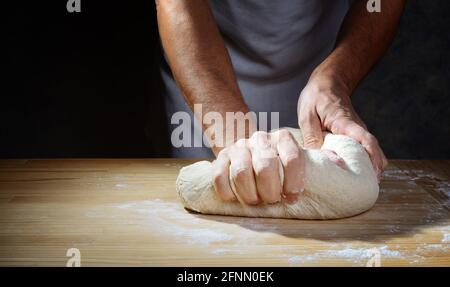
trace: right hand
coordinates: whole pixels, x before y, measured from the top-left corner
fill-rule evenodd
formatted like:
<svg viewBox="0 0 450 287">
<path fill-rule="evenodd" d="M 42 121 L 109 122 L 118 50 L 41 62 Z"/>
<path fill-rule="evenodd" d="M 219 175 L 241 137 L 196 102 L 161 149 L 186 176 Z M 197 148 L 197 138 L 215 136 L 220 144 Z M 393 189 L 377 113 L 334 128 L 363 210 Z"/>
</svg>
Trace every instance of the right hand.
<svg viewBox="0 0 450 287">
<path fill-rule="evenodd" d="M 322 132 L 324 130 L 330 131 L 334 134 L 340 134 L 348 136 L 359 142 L 365 149 L 369 155 L 374 169 L 379 179 L 382 172 L 387 166 L 388 162 L 377 140 L 368 130 L 366 126 L 356 113 L 351 103 L 350 96 L 350 92 L 337 80 L 330 80 L 329 77 L 322 77 L 316 76 L 311 78 L 307 85 L 303 90 L 299 99 L 298 106 L 299 125 L 302 131 L 305 147 L 308 149 L 320 149 L 323 143 Z"/>
</svg>

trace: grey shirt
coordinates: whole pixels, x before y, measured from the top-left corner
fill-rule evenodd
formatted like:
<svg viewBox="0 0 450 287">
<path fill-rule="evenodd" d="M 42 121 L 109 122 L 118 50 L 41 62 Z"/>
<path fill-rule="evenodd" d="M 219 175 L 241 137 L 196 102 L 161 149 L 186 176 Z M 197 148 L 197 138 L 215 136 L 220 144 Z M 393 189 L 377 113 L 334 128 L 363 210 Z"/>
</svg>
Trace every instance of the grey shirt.
<svg viewBox="0 0 450 287">
<path fill-rule="evenodd" d="M 245 101 L 251 111 L 257 112 L 279 112 L 279 120 L 280 126 L 298 127 L 297 120 L 297 103 L 300 93 L 314 68 L 323 61 L 332 50 L 343 19 L 350 5 L 351 0 L 209 0 L 214 16 L 230 55 L 239 86 Z M 163 89 L 170 133 L 177 125 L 170 124 L 170 119 L 175 112 L 185 111 L 193 115 L 174 81 L 167 63 L 164 59 L 161 66 L 164 89 Z M 209 148 L 182 147 L 172 149 L 174 157 L 211 157 L 212 153 Z M 195 125 L 194 130 L 198 137 L 202 133 L 200 125 Z"/>
</svg>

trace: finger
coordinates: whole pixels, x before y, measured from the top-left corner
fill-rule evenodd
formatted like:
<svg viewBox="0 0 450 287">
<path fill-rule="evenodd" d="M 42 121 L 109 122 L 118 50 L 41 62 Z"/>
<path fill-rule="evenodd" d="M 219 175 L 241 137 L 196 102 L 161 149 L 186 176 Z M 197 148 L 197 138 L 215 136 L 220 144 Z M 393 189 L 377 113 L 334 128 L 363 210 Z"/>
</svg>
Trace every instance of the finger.
<svg viewBox="0 0 450 287">
<path fill-rule="evenodd" d="M 383 171 L 386 169 L 389 163 L 388 160 L 385 155 L 382 149 L 381 148 L 382 158 L 383 166 L 382 164 Z"/>
<path fill-rule="evenodd" d="M 348 169 L 343 159 L 333 151 L 331 150 L 323 149 L 319 152 L 321 152 L 327 156 L 328 158 L 328 159 L 341 168 L 345 170 L 349 170 Z"/>
<path fill-rule="evenodd" d="M 230 184 L 234 191 L 239 201 L 249 205 L 255 205 L 261 203 L 256 190 L 256 185 L 254 177 L 252 163 L 251 154 L 248 148 L 245 140 L 240 140 L 230 148 L 229 156 L 231 161 L 230 168 Z"/>
<path fill-rule="evenodd" d="M 255 132 L 249 140 L 249 147 L 251 152 L 253 169 L 255 174 L 256 185 L 258 194 L 264 203 L 275 203 L 280 201 L 282 189 L 279 173 L 279 160 L 275 149 L 272 148 L 269 136 L 266 132 Z"/>
<path fill-rule="evenodd" d="M 382 168 L 381 172 L 378 176 L 378 177 L 379 182 L 381 178 L 385 169 L 386 169 L 388 165 L 388 161 L 381 148 L 380 147 L 381 151 Z"/>
<path fill-rule="evenodd" d="M 362 127 L 356 123 L 350 120 L 345 120 L 340 120 L 336 122 L 332 131 L 333 133 L 342 134 L 346 135 L 360 142 L 365 149 L 369 155 L 373 166 L 376 173 L 379 178 L 383 169 L 383 159 L 384 155 L 375 137 Z"/>
<path fill-rule="evenodd" d="M 300 114 L 299 119 L 299 125 L 302 133 L 303 141 L 303 145 L 305 149 L 320 149 L 323 143 L 323 138 L 321 125 L 318 116 L 314 113 L 307 112 Z"/>
<path fill-rule="evenodd" d="M 218 154 L 217 159 L 213 163 L 212 169 L 213 175 L 213 183 L 215 191 L 216 191 L 221 199 L 225 201 L 229 201 L 236 200 L 236 198 L 231 188 L 229 180 L 229 172 L 230 160 L 228 154 L 228 149 L 224 149 Z"/>
<path fill-rule="evenodd" d="M 284 173 L 283 190 L 283 197 L 288 203 L 292 203 L 297 200 L 300 193 L 304 191 L 305 165 L 305 159 L 303 151 L 299 146 L 289 131 L 285 130 L 278 130 L 274 136 L 277 140 L 276 146 L 279 157 L 282 164 Z"/>
</svg>

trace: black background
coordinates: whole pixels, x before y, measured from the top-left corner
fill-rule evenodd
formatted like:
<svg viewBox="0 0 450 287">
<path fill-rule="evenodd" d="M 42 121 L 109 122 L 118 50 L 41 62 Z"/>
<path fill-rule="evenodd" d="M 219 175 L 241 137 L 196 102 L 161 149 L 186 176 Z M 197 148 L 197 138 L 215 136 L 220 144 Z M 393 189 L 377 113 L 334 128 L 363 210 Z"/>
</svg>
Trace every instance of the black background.
<svg viewBox="0 0 450 287">
<path fill-rule="evenodd" d="M 173 267 L 122 268 L 118 267 L 112 268 L 97 267 L 93 268 L 88 267 L 80 268 L 48 268 L 35 267 L 31 268 L 6 268 L 0 269 L 0 275 L 7 280 L 27 284 L 31 283 L 36 284 L 42 283 L 48 286 L 60 286 L 62 281 L 67 286 L 81 286 L 88 282 L 98 285 L 136 285 L 147 281 L 153 285 L 186 286 L 199 286 L 206 285 L 202 282 L 177 282 L 177 276 L 184 273 L 211 274 L 220 278 L 221 272 L 273 272 L 273 282 L 229 282 L 214 281 L 205 286 L 288 286 L 297 281 L 299 277 L 308 282 L 317 281 L 323 284 L 355 286 L 360 286 L 369 282 L 375 285 L 384 285 L 388 282 L 406 285 L 413 284 L 427 284 L 430 278 L 443 282 L 447 279 L 448 269 L 444 268 L 368 268 L 364 267 L 354 268 L 338 268 L 280 267 Z"/>
<path fill-rule="evenodd" d="M 0 157 L 159 157 L 167 155 L 168 146 L 163 107 L 159 91 L 161 87 L 158 70 L 160 51 L 157 31 L 155 5 L 153 0 L 113 1 L 81 0 L 82 13 L 67 13 L 65 0 L 53 1 L 15 1 L 1 7 L 7 18 L 1 42 L 5 48 L 0 103 Z M 424 1 L 409 0 L 397 37 L 385 56 L 358 88 L 353 97 L 356 110 L 379 140 L 388 158 L 435 159 L 450 159 L 450 32 L 450 2 L 443 0 Z"/>
</svg>

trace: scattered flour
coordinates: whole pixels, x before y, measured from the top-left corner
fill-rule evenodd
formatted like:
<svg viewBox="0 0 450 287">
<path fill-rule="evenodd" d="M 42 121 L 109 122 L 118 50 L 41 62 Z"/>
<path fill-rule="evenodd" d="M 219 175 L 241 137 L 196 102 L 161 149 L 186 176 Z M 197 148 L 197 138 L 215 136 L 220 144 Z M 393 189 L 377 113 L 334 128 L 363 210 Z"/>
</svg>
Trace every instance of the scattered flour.
<svg viewBox="0 0 450 287">
<path fill-rule="evenodd" d="M 444 235 L 443 233 L 442 243 L 450 243 L 450 233 L 445 233 Z"/>
<path fill-rule="evenodd" d="M 376 248 L 354 248 L 346 245 L 343 249 L 333 249 L 322 251 L 312 254 L 289 256 L 288 262 L 293 264 L 298 263 L 304 263 L 322 259 L 333 258 L 345 259 L 350 260 L 355 263 L 361 263 L 365 261 L 373 256 L 377 250 L 382 258 L 394 258 L 403 256 L 401 252 L 394 250 L 390 250 L 387 245 Z"/>
<path fill-rule="evenodd" d="M 218 248 L 211 251 L 212 254 L 220 255 L 225 254 L 243 254 L 247 253 L 242 249 L 226 248 Z"/>
<path fill-rule="evenodd" d="M 117 207 L 121 209 L 125 209 L 133 207 L 135 204 L 136 203 L 124 203 L 126 204 L 121 204 L 117 206 Z"/>
<path fill-rule="evenodd" d="M 113 206 L 116 208 L 132 211 L 146 216 L 146 229 L 150 224 L 151 230 L 157 233 L 164 233 L 172 236 L 176 239 L 181 237 L 186 243 L 194 245 L 207 246 L 214 243 L 227 242 L 227 246 L 210 250 L 211 254 L 220 255 L 229 254 L 240 255 L 249 253 L 246 249 L 241 247 L 240 243 L 245 242 L 249 235 L 244 231 L 237 236 L 232 232 L 227 231 L 227 228 L 219 224 L 214 223 L 210 221 L 209 224 L 215 224 L 209 228 L 204 226 L 205 221 L 185 211 L 183 207 L 178 203 L 156 199 L 133 202 L 128 202 Z M 343 245 L 334 244 L 326 246 L 328 249 L 313 253 L 295 254 L 289 253 L 277 255 L 287 259 L 288 263 L 293 265 L 311 262 L 318 260 L 330 258 L 335 258 L 348 260 L 356 264 L 363 266 L 367 260 L 373 256 L 375 248 L 355 248 L 349 245 Z M 381 258 L 400 258 L 408 261 L 412 263 L 418 263 L 424 260 L 427 253 L 439 251 L 442 252 L 450 252 L 450 233 L 449 226 L 445 226 L 440 230 L 442 233 L 442 244 L 427 244 L 419 245 L 415 251 L 404 251 L 392 250 L 386 245 L 379 246 L 375 249 L 379 252 Z M 266 223 L 257 228 L 258 234 L 262 235 L 261 231 L 275 231 L 277 228 L 276 224 L 268 224 Z M 397 232 L 399 227 L 396 224 L 389 226 L 390 232 Z M 241 219 L 237 218 L 236 225 L 245 225 L 247 219 Z M 401 247 L 397 244 L 396 248 Z M 257 222 L 253 222 L 257 226 Z"/>
<path fill-rule="evenodd" d="M 398 251 L 393 251 L 388 248 L 386 245 L 381 247 L 375 248 L 355 248 L 347 247 L 343 249 L 339 250 L 329 250 L 324 253 L 327 255 L 347 258 L 369 258 L 373 256 L 374 250 L 378 251 L 382 257 L 398 257 L 402 256 L 400 252 Z"/>
<path fill-rule="evenodd" d="M 176 236 L 187 238 L 187 243 L 194 244 L 208 245 L 214 242 L 222 242 L 232 240 L 233 236 L 223 231 L 223 230 L 207 228 L 198 228 L 200 220 L 185 211 L 183 207 L 179 204 L 174 202 L 169 202 L 158 199 L 153 200 L 146 200 L 139 202 L 124 203 L 116 206 L 117 208 L 131 210 L 140 214 L 144 214 L 148 216 L 148 223 L 154 227 L 156 232 L 164 233 Z"/>
<path fill-rule="evenodd" d="M 446 244 L 450 243 L 450 225 L 446 225 L 439 228 L 440 233 L 441 231 L 442 237 L 441 242 Z"/>
<path fill-rule="evenodd" d="M 416 249 L 418 253 L 425 253 L 438 251 L 441 252 L 450 252 L 450 246 L 447 245 L 449 244 L 423 244 Z"/>
<path fill-rule="evenodd" d="M 426 172 L 422 170 L 413 170 L 413 173 L 417 175 L 416 177 L 412 178 L 413 181 L 418 180 L 425 180 L 430 181 L 433 185 L 433 189 L 437 191 L 446 195 L 449 200 L 450 200 L 450 181 L 446 178 L 442 177 L 442 175 L 439 175 L 434 173 Z"/>
<path fill-rule="evenodd" d="M 399 169 L 388 169 L 383 172 L 383 179 L 388 180 L 411 180 L 411 176 L 406 172 Z"/>
<path fill-rule="evenodd" d="M 294 256 L 289 258 L 288 261 L 290 263 L 302 263 L 316 260 L 317 259 L 317 255 L 306 255 L 304 256 Z"/>
<path fill-rule="evenodd" d="M 336 258 L 349 260 L 355 263 L 362 264 L 374 255 L 377 250 L 379 252 L 381 260 L 384 258 L 398 258 L 407 260 L 412 263 L 419 263 L 426 259 L 425 255 L 430 252 L 450 252 L 450 247 L 446 244 L 422 244 L 415 249 L 417 250 L 410 252 L 401 252 L 397 250 L 392 250 L 386 245 L 375 248 L 355 248 L 350 246 L 346 246 L 341 249 L 331 249 L 318 252 L 311 254 L 297 255 L 293 256 L 287 255 L 283 255 L 283 257 L 288 257 L 288 262 L 292 264 L 306 263 L 322 259 Z M 450 233 L 445 233 L 441 242 L 446 243 L 450 242 Z M 400 244 L 395 246 L 399 248 Z"/>
<path fill-rule="evenodd" d="M 119 189 L 124 189 L 128 188 L 128 184 L 122 184 L 118 183 L 120 184 L 115 184 L 115 187 Z"/>
<path fill-rule="evenodd" d="M 434 189 L 446 195 L 450 199 L 450 181 L 443 177 L 432 172 L 427 172 L 423 170 L 418 169 L 414 169 L 409 171 L 405 171 L 398 169 L 389 169 L 383 172 L 383 179 L 388 180 L 404 181 L 404 183 L 416 185 L 416 181 L 425 180 L 432 182 Z"/>
</svg>

